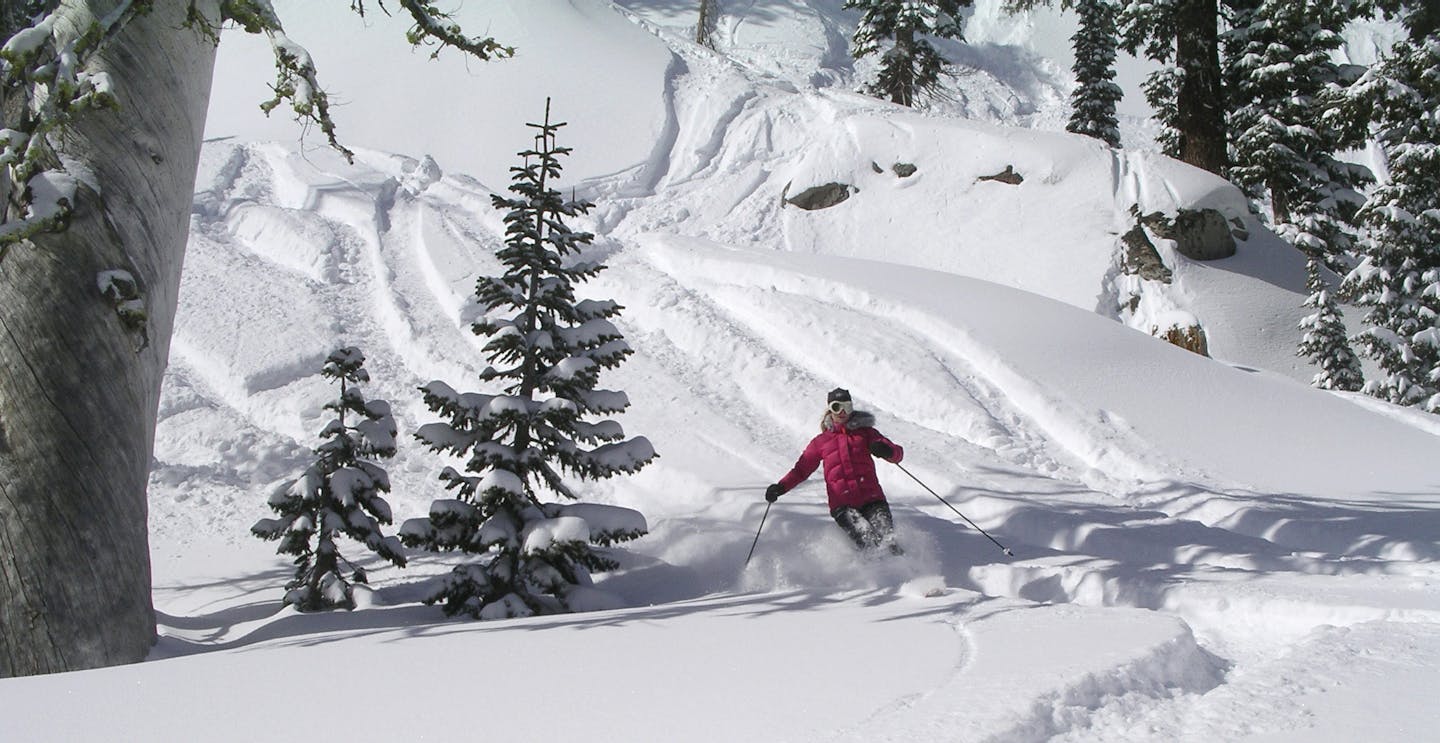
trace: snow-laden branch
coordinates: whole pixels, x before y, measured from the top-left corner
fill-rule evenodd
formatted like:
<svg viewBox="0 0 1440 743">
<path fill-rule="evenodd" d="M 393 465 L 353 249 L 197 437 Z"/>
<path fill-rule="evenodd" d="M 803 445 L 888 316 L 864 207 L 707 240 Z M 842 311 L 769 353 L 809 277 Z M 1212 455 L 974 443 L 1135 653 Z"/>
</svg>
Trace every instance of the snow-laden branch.
<svg viewBox="0 0 1440 743">
<path fill-rule="evenodd" d="M 0 214 L 0 261 L 11 246 L 40 234 L 65 230 L 73 205 L 75 180 L 63 170 L 53 144 L 83 111 L 117 106 L 109 74 L 91 68 L 98 52 L 133 19 L 150 11 L 154 0 L 124 0 L 103 18 L 78 25 L 63 7 L 38 17 L 32 25 L 15 33 L 0 49 L 0 99 L 26 102 L 0 133 L 0 180 L 6 202 Z"/>
<path fill-rule="evenodd" d="M 399 0 L 399 5 L 409 13 L 414 23 L 407 33 L 407 41 L 415 46 L 432 45 L 438 47 L 430 54 L 433 59 L 446 47 L 452 47 L 483 60 L 512 57 L 515 49 L 501 44 L 491 37 L 468 37 L 450 15 L 436 8 L 433 0 Z M 352 0 L 352 9 L 363 17 L 365 13 L 365 0 Z M 383 12 L 390 13 L 384 0 L 375 0 Z"/>
</svg>

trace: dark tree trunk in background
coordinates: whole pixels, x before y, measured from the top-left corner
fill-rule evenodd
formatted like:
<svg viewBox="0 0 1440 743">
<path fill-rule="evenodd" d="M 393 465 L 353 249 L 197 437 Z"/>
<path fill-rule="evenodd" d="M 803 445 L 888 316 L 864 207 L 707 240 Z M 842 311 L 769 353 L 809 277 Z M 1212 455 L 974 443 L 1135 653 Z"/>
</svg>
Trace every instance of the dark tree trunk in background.
<svg viewBox="0 0 1440 743">
<path fill-rule="evenodd" d="M 695 39 L 696 43 L 710 48 L 714 47 L 711 35 L 711 31 L 715 23 L 715 6 L 718 0 L 701 0 L 699 7 L 699 14 Z"/>
<path fill-rule="evenodd" d="M 71 228 L 13 248 L 0 265 L 0 677 L 55 672 L 142 660 L 155 639 L 148 544 L 146 491 L 160 386 L 167 360 L 215 50 L 200 34 L 182 28 L 186 3 L 167 1 L 126 27 L 102 56 L 101 65 L 110 72 L 121 110 L 86 113 L 65 140 L 64 155 L 85 168 L 98 191 L 81 187 Z M 126 270 L 137 280 L 148 318 L 143 331 L 126 326 L 97 288 L 97 273 Z M 63 0 L 62 7 L 76 18 L 90 18 L 115 8 L 117 0 Z M 215 18 L 215 0 L 201 4 Z"/>
<path fill-rule="evenodd" d="M 1180 160 L 1223 176 L 1228 166 L 1224 97 L 1220 71 L 1218 26 L 1219 12 L 1217 0 L 1183 0 L 1177 11 L 1177 31 L 1176 64 L 1184 73 L 1178 94 L 1176 125 L 1180 133 Z"/>
<path fill-rule="evenodd" d="M 905 70 L 914 70 L 915 44 L 915 29 L 902 27 L 897 29 L 895 33 L 895 47 L 890 53 L 901 59 L 905 60 Z M 914 106 L 914 89 L 915 83 L 913 75 L 902 75 L 895 80 L 891 92 L 891 102 L 908 107 Z"/>
</svg>

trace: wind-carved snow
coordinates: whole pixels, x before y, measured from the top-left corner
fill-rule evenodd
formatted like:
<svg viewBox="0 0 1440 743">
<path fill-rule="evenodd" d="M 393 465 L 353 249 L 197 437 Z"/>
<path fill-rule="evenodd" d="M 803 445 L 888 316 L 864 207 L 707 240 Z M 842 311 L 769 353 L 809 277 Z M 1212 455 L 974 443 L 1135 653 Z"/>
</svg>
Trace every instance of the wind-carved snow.
<svg viewBox="0 0 1440 743">
<path fill-rule="evenodd" d="M 488 401 L 472 294 L 476 276 L 495 272 L 504 216 L 489 206 L 540 108 L 510 114 L 455 85 L 413 113 L 465 126 L 464 149 L 486 151 L 473 168 L 417 139 L 371 140 L 352 166 L 323 151 L 232 140 L 207 144 L 199 176 L 185 282 L 158 427 L 150 510 L 161 663 L 0 683 L 0 716 L 16 739 L 113 737 L 115 729 L 145 740 L 253 737 L 251 727 L 208 724 L 264 711 L 278 729 L 310 724 L 272 673 L 277 664 L 328 668 L 348 678 L 385 666 L 407 679 L 391 696 L 396 709 L 420 709 L 451 690 L 439 664 L 503 667 L 515 682 L 487 687 L 486 705 L 520 710 L 558 668 L 604 668 L 580 705 L 546 722 L 551 737 L 605 740 L 1226 740 L 1407 739 L 1432 728 L 1440 620 L 1434 588 L 1440 515 L 1435 425 L 1381 402 L 1311 390 L 1294 354 L 1304 263 L 1246 216 L 1243 199 L 1222 181 L 1148 152 L 1109 150 L 1085 138 L 1000 124 L 1059 129 L 1064 65 L 1031 65 L 1042 50 L 1027 33 L 1063 16 L 1007 20 L 982 0 L 956 100 L 919 114 L 852 93 L 862 75 L 842 53 L 854 16 L 836 0 L 721 5 L 716 52 L 692 44 L 694 5 L 658 0 L 518 4 L 485 1 L 464 8 L 549 50 L 498 76 L 559 80 L 558 111 L 584 110 L 561 135 L 578 153 L 569 177 L 597 209 L 574 226 L 599 233 L 587 258 L 610 266 L 582 291 L 626 306 L 614 324 L 636 354 L 603 376 L 592 406 L 631 407 L 614 422 L 661 456 L 637 476 L 584 484 L 543 533 L 491 522 L 482 537 L 550 543 L 608 531 L 651 533 L 610 552 L 621 566 L 571 598 L 592 613 L 478 624 L 450 621 L 420 602 L 428 580 L 455 567 L 454 556 L 412 553 L 407 571 L 367 563 L 371 584 L 357 612 L 310 616 L 279 608 L 290 565 L 246 533 L 276 481 L 293 477 L 331 413 L 318 361 L 339 342 L 365 349 L 371 398 L 390 400 L 398 428 L 390 500 L 397 523 L 468 505 L 447 499 L 436 475 L 460 464 L 426 452 L 412 437 L 433 422 L 416 389 L 434 379 Z M 817 431 L 825 391 L 843 385 L 905 451 L 905 471 L 877 461 L 905 556 L 858 557 L 828 515 L 820 473 L 770 506 L 761 497 Z M 1175 281 L 1152 296 L 1155 311 L 1187 311 L 1204 325 L 1217 362 L 1176 349 L 1115 322 L 1117 251 L 1133 205 L 1146 212 L 1210 206 L 1243 219 L 1252 236 L 1232 259 L 1197 265 L 1156 243 Z M 860 189 L 836 208 L 803 213 L 780 198 L 833 179 Z M 411 716 L 375 718 L 375 737 L 414 736 Z M 525 737 L 531 716 L 493 717 L 492 734 Z M 442 718 L 426 734 L 465 738 L 474 721 Z M 400 131 L 390 118 L 358 116 L 353 132 Z M 1026 178 L 1019 186 L 978 179 L 1009 166 Z M 935 495 L 1016 553 L 1011 560 Z M 61 714 L 64 703 L 84 695 L 88 715 Z M 569 103 L 607 95 L 625 105 Z"/>
</svg>

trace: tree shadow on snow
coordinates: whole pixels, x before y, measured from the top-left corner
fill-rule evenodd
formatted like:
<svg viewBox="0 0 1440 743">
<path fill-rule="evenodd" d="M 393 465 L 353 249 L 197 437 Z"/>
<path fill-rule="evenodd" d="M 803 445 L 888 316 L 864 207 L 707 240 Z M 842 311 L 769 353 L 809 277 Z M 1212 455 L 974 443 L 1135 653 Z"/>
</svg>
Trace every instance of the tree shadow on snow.
<svg viewBox="0 0 1440 743">
<path fill-rule="evenodd" d="M 1436 533 L 1440 533 L 1440 511 L 1426 494 L 1380 494 L 1376 501 L 1340 501 L 1294 495 L 1216 493 L 1194 485 L 1159 483 L 1140 497 L 1149 507 L 1134 507 L 1117 497 L 1112 504 L 1059 492 L 1041 495 L 955 488 L 946 498 L 1016 553 L 1013 560 L 937 502 L 906 501 L 912 510 L 908 526 L 927 535 L 936 548 L 936 562 L 948 585 L 1036 602 L 1162 608 L 1171 589 L 1188 583 L 1249 581 L 1277 574 L 1336 575 L 1379 574 L 1414 574 L 1437 557 Z"/>
<path fill-rule="evenodd" d="M 1037 602 L 1162 609 L 1171 589 L 1188 583 L 1249 581 L 1278 573 L 1325 575 L 1403 573 L 1437 557 L 1433 535 L 1440 532 L 1440 511 L 1425 494 L 1388 494 L 1374 501 L 1336 501 L 1295 495 L 1217 493 L 1189 484 L 1158 483 L 1126 500 L 1051 481 L 1043 494 L 954 487 L 943 498 L 1016 553 L 1013 559 L 939 501 L 907 492 L 891 499 L 904 557 L 860 555 L 835 525 L 816 489 L 787 496 L 771 508 L 756 542 L 765 502 L 722 498 L 706 513 L 656 522 L 650 535 L 611 552 L 622 568 L 597 578 L 597 587 L 618 597 L 619 609 L 486 622 L 446 618 L 438 607 L 420 604 L 432 579 L 464 558 L 417 554 L 409 571 L 374 566 L 368 602 L 354 611 L 302 614 L 279 604 L 288 565 L 205 586 L 164 586 L 165 591 L 226 587 L 237 591 L 190 617 L 158 612 L 163 637 L 150 658 L 161 659 L 217 650 L 324 644 L 361 636 L 382 635 L 381 641 L 464 632 L 531 631 L 568 627 L 578 629 L 659 622 L 700 613 L 743 619 L 846 605 L 877 606 L 920 601 L 899 617 L 966 616 L 969 622 L 992 597 Z M 904 587 L 912 580 L 937 577 L 954 590 L 937 599 L 922 599 Z M 274 597 L 269 601 L 254 600 L 262 592 Z"/>
</svg>

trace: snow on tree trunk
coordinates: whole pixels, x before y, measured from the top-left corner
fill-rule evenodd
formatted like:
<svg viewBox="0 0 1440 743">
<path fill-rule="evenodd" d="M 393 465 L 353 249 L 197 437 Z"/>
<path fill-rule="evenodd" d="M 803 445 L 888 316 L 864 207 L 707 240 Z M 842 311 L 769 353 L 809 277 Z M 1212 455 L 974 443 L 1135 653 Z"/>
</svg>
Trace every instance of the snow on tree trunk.
<svg viewBox="0 0 1440 743">
<path fill-rule="evenodd" d="M 176 30 L 185 22 L 186 3 L 164 2 L 126 27 L 99 56 L 113 83 L 119 110 L 94 112 L 76 122 L 59 149 L 79 182 L 69 229 L 11 247 L 0 264 L 0 451 L 0 677 L 53 672 L 142 660 L 154 638 L 148 548 L 146 491 L 161 380 L 167 360 L 215 50 L 201 34 Z M 68 23 L 85 23 L 117 8 L 120 0 L 66 0 L 59 11 Z M 130 277 L 128 297 L 101 276 Z M 123 304 L 135 310 L 138 301 L 144 314 L 116 312 Z M 215 18 L 214 1 L 199 5 Z"/>
</svg>

